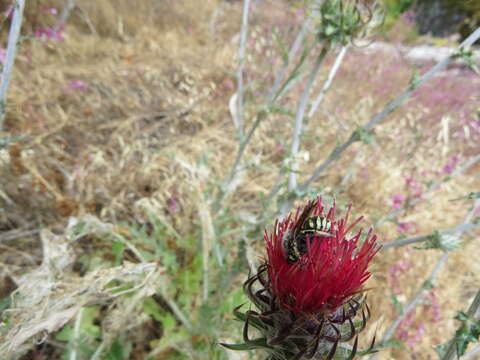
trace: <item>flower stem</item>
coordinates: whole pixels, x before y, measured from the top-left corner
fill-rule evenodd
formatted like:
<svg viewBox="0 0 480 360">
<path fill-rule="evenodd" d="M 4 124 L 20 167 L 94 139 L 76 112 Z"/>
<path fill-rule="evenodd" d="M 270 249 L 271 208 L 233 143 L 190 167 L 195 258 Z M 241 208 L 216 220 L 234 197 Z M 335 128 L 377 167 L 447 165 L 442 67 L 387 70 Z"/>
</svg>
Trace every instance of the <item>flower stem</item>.
<svg viewBox="0 0 480 360">
<path fill-rule="evenodd" d="M 72 11 L 75 9 L 76 5 L 75 0 L 67 0 L 67 4 L 65 5 L 63 10 L 60 16 L 59 15 L 58 21 L 54 28 L 55 32 L 58 32 L 65 24 L 70 16 Z"/>
<path fill-rule="evenodd" d="M 18 44 L 19 40 L 24 8 L 25 6 L 25 0 L 17 0 L 14 5 L 13 17 L 8 38 L 8 42 L 6 56 L 6 61 L 1 78 L 0 87 L 0 131 L 2 131 L 5 114 L 6 100 L 9 84 L 11 77 Z"/>
<path fill-rule="evenodd" d="M 308 118 L 312 117 L 318 108 L 324 97 L 326 93 L 329 89 L 338 70 L 341 64 L 348 49 L 349 45 L 344 45 L 340 50 L 331 69 L 325 82 L 320 92 L 313 103 L 311 108 L 308 114 Z"/>
<path fill-rule="evenodd" d="M 237 107 L 234 116 L 234 121 L 237 128 L 238 134 L 240 139 L 242 138 L 244 125 L 243 122 L 243 97 L 244 93 L 243 78 L 244 64 L 246 47 L 246 43 L 248 28 L 248 19 L 251 0 L 244 0 L 243 12 L 242 21 L 240 41 L 239 52 L 239 62 L 237 72 L 237 88 L 238 86 L 236 102 Z"/>
<path fill-rule="evenodd" d="M 329 50 L 329 46 L 325 45 L 318 56 L 310 73 L 304 90 L 299 102 L 296 114 L 291 150 L 291 167 L 292 171 L 289 172 L 288 181 L 288 187 L 289 191 L 294 191 L 297 186 L 297 178 L 298 164 L 296 160 L 300 147 L 302 129 L 307 103 L 308 103 L 309 95 L 324 59 Z"/>
<path fill-rule="evenodd" d="M 431 234 L 416 236 L 389 242 L 383 244 L 382 251 L 394 247 L 398 247 L 407 245 L 415 243 L 419 243 L 427 240 L 432 237 L 435 233 L 431 233 Z M 440 232 L 440 235 L 445 235 L 458 232 L 466 232 L 478 228 L 480 228 L 480 224 L 473 224 L 470 223 L 458 225 L 446 230 Z"/>
</svg>

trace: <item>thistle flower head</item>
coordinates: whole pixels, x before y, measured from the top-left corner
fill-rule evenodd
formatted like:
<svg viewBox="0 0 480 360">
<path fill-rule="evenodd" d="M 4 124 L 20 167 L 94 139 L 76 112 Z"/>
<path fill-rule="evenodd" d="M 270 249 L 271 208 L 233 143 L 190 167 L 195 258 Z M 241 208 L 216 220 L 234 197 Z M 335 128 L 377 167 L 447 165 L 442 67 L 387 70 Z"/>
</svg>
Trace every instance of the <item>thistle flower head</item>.
<svg viewBox="0 0 480 360">
<path fill-rule="evenodd" d="M 239 311 L 241 306 L 235 309 L 234 313 L 236 317 L 244 322 L 244 344 L 231 345 L 222 344 L 229 348 L 239 350 L 265 348 L 271 355 L 270 359 L 331 359 L 335 356 L 344 359 L 352 359 L 357 351 L 358 333 L 365 328 L 370 312 L 365 300 L 363 285 L 371 275 L 368 269 L 368 264 L 380 248 L 371 230 L 363 237 L 362 229 L 356 233 L 350 232 L 363 218 L 358 219 L 349 225 L 348 220 L 351 206 L 343 218 L 336 219 L 336 203 L 327 211 L 323 208 L 322 200 L 319 196 L 315 201 L 308 202 L 306 206 L 287 216 L 284 220 L 276 222 L 271 232 L 266 231 L 264 237 L 266 245 L 267 257 L 256 273 L 245 281 L 244 291 L 259 311 L 249 310 L 244 313 Z M 251 340 L 249 336 L 249 326 L 253 326 L 259 330 L 263 337 Z M 354 345 L 350 347 L 340 344 L 354 339 Z M 372 351 L 374 339 L 372 345 L 365 352 Z"/>
<path fill-rule="evenodd" d="M 273 230 L 270 234 L 266 232 L 265 237 L 268 259 L 267 263 L 270 290 L 277 298 L 280 306 L 287 308 L 298 313 L 330 313 L 336 309 L 355 294 L 362 292 L 362 286 L 371 275 L 367 268 L 370 261 L 380 248 L 376 241 L 376 237 L 370 229 L 362 245 L 358 245 L 362 234 L 361 230 L 354 235 L 350 234 L 351 229 L 363 218 L 358 219 L 348 227 L 349 208 L 344 218 L 337 221 L 335 217 L 335 203 L 326 214 L 320 197 L 316 201 L 310 202 L 302 211 L 298 210 L 294 217 L 289 216 L 284 220 L 276 223 Z M 303 236 L 307 251 L 294 262 L 288 262 L 289 243 L 297 241 Z M 329 223 L 329 231 L 306 231 L 301 229 L 309 218 L 325 218 L 324 223 Z"/>
</svg>

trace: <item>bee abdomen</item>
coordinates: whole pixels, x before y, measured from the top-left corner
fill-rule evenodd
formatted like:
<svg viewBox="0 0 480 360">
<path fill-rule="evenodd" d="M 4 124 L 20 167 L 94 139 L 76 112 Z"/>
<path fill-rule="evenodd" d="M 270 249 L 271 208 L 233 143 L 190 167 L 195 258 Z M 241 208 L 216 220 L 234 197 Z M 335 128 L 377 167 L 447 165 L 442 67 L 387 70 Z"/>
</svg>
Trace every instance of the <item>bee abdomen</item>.
<svg viewBox="0 0 480 360">
<path fill-rule="evenodd" d="M 308 218 L 301 230 L 301 233 L 313 233 L 321 231 L 326 232 L 330 232 L 332 229 L 332 221 L 324 217 L 320 216 L 313 216 L 309 218 Z"/>
</svg>

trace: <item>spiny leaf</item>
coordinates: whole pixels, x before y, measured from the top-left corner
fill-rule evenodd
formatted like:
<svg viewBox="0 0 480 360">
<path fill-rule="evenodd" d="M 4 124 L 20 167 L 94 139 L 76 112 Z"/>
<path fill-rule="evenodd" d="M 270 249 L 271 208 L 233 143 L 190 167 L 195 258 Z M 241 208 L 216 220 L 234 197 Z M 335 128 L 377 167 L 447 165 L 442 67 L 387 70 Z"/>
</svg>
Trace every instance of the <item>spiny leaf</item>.
<svg viewBox="0 0 480 360">
<path fill-rule="evenodd" d="M 414 248 L 419 250 L 428 249 L 441 249 L 445 251 L 452 251 L 456 250 L 460 247 L 461 243 L 461 239 L 457 236 L 453 234 L 440 233 L 439 231 L 436 231 L 432 234 L 431 234 L 421 246 L 415 246 Z"/>
<path fill-rule="evenodd" d="M 463 60 L 472 70 L 478 74 L 480 74 L 480 72 L 477 66 L 474 58 L 473 55 L 474 54 L 472 50 L 468 50 L 464 48 L 460 48 L 453 56 L 453 58 L 459 58 Z"/>
<path fill-rule="evenodd" d="M 257 339 L 251 340 L 247 343 L 237 344 L 232 344 L 220 343 L 220 345 L 232 350 L 236 350 L 241 351 L 245 350 L 264 349 L 273 349 L 273 347 L 269 346 L 265 338 L 261 338 Z"/>
<path fill-rule="evenodd" d="M 469 343 L 472 342 L 477 342 L 480 336 L 480 320 L 475 319 L 468 314 L 464 312 L 459 312 L 455 318 L 456 319 L 462 322 L 461 327 L 456 331 L 454 340 L 456 343 L 457 356 L 462 356 L 465 352 Z"/>
<path fill-rule="evenodd" d="M 369 131 L 364 129 L 363 127 L 358 127 L 355 131 L 353 136 L 355 141 L 360 141 L 367 145 L 373 144 L 374 140 L 374 135 L 373 133 Z"/>
</svg>

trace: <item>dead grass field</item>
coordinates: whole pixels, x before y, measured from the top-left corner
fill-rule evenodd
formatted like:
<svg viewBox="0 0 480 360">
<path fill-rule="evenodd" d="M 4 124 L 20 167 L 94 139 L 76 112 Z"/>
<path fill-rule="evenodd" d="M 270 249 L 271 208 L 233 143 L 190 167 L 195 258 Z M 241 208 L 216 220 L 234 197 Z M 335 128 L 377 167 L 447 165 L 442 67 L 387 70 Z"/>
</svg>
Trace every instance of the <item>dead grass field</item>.
<svg viewBox="0 0 480 360">
<path fill-rule="evenodd" d="M 231 1 L 162 1 L 85 1 L 69 20 L 62 42 L 26 40 L 20 47 L 8 100 L 4 136 L 20 136 L 19 140 L 0 150 L 0 307 L 3 311 L 0 342 L 23 359 L 69 359 L 89 359 L 101 345 L 112 359 L 238 359 L 217 346 L 216 341 L 240 341 L 242 327 L 229 315 L 234 307 L 245 301 L 240 288 L 248 273 L 248 261 L 257 261 L 263 256 L 262 225 L 250 221 L 262 215 L 261 195 L 266 195 L 275 183 L 291 140 L 293 120 L 282 114 L 270 114 L 260 125 L 244 155 L 247 169 L 220 210 L 210 208 L 233 163 L 238 144 L 227 104 L 234 91 L 241 4 Z M 459 113 L 477 123 L 480 81 L 463 68 L 450 69 L 420 90 L 418 97 L 390 116 L 389 120 L 377 127 L 372 145 L 354 144 L 315 184 L 313 191 L 335 196 L 342 207 L 352 201 L 354 215 L 365 215 L 367 227 L 391 212 L 394 193 L 412 197 L 426 192 L 430 183 L 449 175 L 443 169 L 456 154 L 462 163 L 479 153 L 479 134 L 467 129 Z M 410 81 L 412 70 L 401 58 L 371 53 L 361 48 L 351 49 L 319 112 L 308 122 L 302 144 L 303 158 L 299 177 L 303 181 L 350 132 L 367 121 Z M 460 249 L 452 253 L 425 305 L 418 306 L 405 328 L 412 343 L 382 351 L 377 359 L 436 359 L 433 347 L 451 338 L 458 324 L 453 318 L 456 312 L 467 308 L 479 285 L 478 233 L 471 232 Z M 374 261 L 369 302 L 374 315 L 361 339 L 367 345 L 375 332 L 380 335 L 397 315 L 391 296 L 404 303 L 415 293 L 439 257 L 440 251 L 398 247 L 380 254 Z M 271 31 L 275 26 L 289 43 L 294 32 L 296 10 L 284 2 L 265 2 L 255 8 L 252 17 L 246 80 L 259 79 L 259 84 L 247 92 L 246 124 L 259 106 L 257 100 L 271 79 L 272 59 L 277 56 Z M 403 211 L 397 221 L 416 225 L 403 233 L 408 236 L 447 229 L 461 222 L 472 204 L 471 200 L 451 201 L 479 189 L 478 163 L 463 174 L 446 181 L 420 203 Z M 387 222 L 375 230 L 381 240 L 387 242 L 399 238 L 398 223 Z M 299 92 L 294 89 L 281 105 L 292 110 Z M 316 88 L 320 88 L 330 66 L 325 66 Z M 450 96 L 466 88 L 471 90 L 449 102 Z M 415 178 L 418 184 L 415 190 L 405 177 Z M 84 83 L 83 88 L 72 88 L 71 81 Z M 276 198 L 270 203 L 270 211 L 277 210 Z M 428 102 L 433 91 L 443 93 Z M 205 291 L 205 271 L 210 283 Z"/>
</svg>

